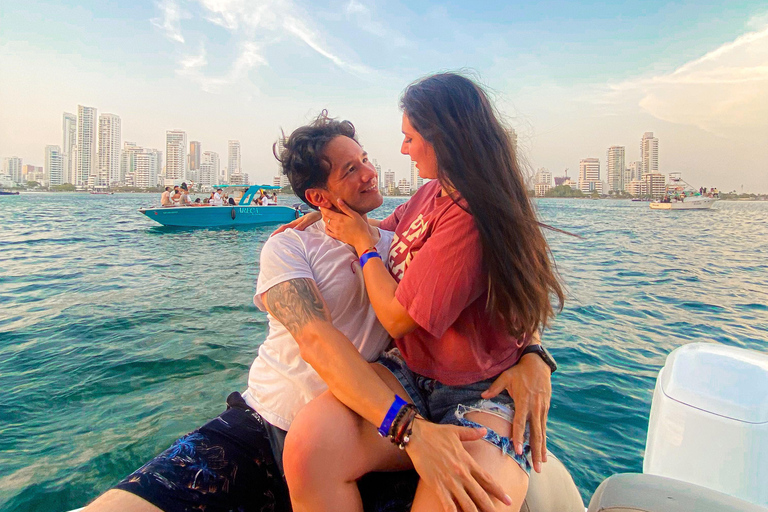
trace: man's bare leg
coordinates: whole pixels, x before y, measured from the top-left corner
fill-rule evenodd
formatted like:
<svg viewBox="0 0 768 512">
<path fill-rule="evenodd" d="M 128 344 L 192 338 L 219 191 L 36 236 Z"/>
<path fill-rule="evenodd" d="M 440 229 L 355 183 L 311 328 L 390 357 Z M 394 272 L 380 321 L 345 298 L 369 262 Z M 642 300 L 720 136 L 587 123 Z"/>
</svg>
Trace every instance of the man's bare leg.
<svg viewBox="0 0 768 512">
<path fill-rule="evenodd" d="M 140 497 L 129 492 L 118 489 L 111 489 L 100 496 L 83 509 L 82 512 L 163 512 L 162 510 Z"/>
</svg>

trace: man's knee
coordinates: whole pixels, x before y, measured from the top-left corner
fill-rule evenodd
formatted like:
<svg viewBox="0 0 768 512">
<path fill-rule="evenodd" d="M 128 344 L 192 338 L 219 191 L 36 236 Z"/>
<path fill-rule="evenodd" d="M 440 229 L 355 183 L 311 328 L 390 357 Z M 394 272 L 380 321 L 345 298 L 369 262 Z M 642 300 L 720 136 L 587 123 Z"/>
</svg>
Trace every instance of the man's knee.
<svg viewBox="0 0 768 512">
<path fill-rule="evenodd" d="M 82 512 L 162 512 L 162 510 L 140 497 L 129 492 L 118 489 L 110 489 L 84 508 Z"/>
<path fill-rule="evenodd" d="M 318 483 L 327 482 L 329 478 L 342 479 L 355 478 L 347 465 L 332 463 L 334 460 L 338 462 L 359 437 L 362 419 L 332 396 L 323 395 L 303 408 L 292 423 L 285 442 L 283 457 L 284 471 L 291 490 L 295 488 L 306 488 Z"/>
</svg>

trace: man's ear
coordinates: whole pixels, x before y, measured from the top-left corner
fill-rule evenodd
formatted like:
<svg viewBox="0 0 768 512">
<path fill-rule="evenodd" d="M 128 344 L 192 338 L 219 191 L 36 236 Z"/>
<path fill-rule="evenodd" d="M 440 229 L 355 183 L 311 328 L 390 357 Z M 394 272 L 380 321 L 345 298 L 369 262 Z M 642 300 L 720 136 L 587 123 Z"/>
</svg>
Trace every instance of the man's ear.
<svg viewBox="0 0 768 512">
<path fill-rule="evenodd" d="M 305 191 L 305 197 L 309 203 L 313 205 L 318 207 L 329 208 L 329 209 L 333 207 L 333 204 L 329 197 L 329 193 L 327 190 L 320 188 L 310 188 Z"/>
</svg>

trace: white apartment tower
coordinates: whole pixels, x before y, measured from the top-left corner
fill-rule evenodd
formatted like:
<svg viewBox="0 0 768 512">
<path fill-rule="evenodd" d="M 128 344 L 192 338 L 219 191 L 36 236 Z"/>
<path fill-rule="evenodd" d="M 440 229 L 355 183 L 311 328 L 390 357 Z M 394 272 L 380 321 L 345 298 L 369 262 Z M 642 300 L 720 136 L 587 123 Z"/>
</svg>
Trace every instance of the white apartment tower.
<svg viewBox="0 0 768 512">
<path fill-rule="evenodd" d="M 387 194 L 390 195 L 394 194 L 394 190 L 396 183 L 395 176 L 395 172 L 389 169 L 384 173 L 384 183 L 385 189 Z"/>
<path fill-rule="evenodd" d="M 596 191 L 600 194 L 602 191 L 602 184 L 600 180 L 600 163 L 598 158 L 587 158 L 580 161 L 579 174 L 579 189 L 586 194 Z"/>
<path fill-rule="evenodd" d="M 620 192 L 625 190 L 625 146 L 610 146 L 607 151 L 607 178 L 609 191 Z"/>
<path fill-rule="evenodd" d="M 63 169 L 63 177 L 64 183 L 75 184 L 75 166 L 74 149 L 77 144 L 77 115 L 65 112 L 63 115 L 63 143 L 62 147 Z"/>
<path fill-rule="evenodd" d="M 240 141 L 236 140 L 228 140 L 228 164 L 227 179 L 229 182 L 229 177 L 234 174 L 242 174 L 241 162 Z"/>
<path fill-rule="evenodd" d="M 410 165 L 411 183 L 410 181 L 411 190 L 415 192 L 417 190 L 423 185 L 423 178 L 420 177 L 414 161 L 410 161 Z"/>
<path fill-rule="evenodd" d="M 3 166 L 3 174 L 10 176 L 12 181 L 18 184 L 22 183 L 22 167 L 23 161 L 20 157 L 13 156 L 4 159 Z"/>
<path fill-rule="evenodd" d="M 157 186 L 158 182 L 159 168 L 159 152 L 155 149 L 144 149 L 139 153 L 135 153 L 134 158 L 135 171 L 134 176 L 134 186 L 141 188 L 148 188 Z"/>
<path fill-rule="evenodd" d="M 642 175 L 650 173 L 659 173 L 659 168 L 658 143 L 658 139 L 653 136 L 653 132 L 645 132 L 641 140 L 640 150 L 642 170 Z"/>
<path fill-rule="evenodd" d="M 63 156 L 60 146 L 56 145 L 47 145 L 45 149 L 45 159 L 44 170 L 49 186 L 64 184 Z"/>
<path fill-rule="evenodd" d="M 185 132 L 180 130 L 170 130 L 166 132 L 166 165 L 165 178 L 169 180 L 186 180 L 187 173 L 186 172 L 187 156 L 186 152 L 187 146 L 187 137 Z"/>
<path fill-rule="evenodd" d="M 97 135 L 97 127 L 96 123 L 97 109 L 95 108 L 78 105 L 77 126 L 77 158 L 75 164 L 75 178 L 73 184 L 80 186 L 86 186 L 89 182 L 89 178 L 97 175 L 97 147 L 96 143 Z"/>
<path fill-rule="evenodd" d="M 125 185 L 135 187 L 136 186 L 136 164 L 135 155 L 142 152 L 143 148 L 135 144 L 136 143 L 126 141 L 123 145 L 123 149 L 121 154 L 120 169 L 120 177 L 119 181 Z"/>
<path fill-rule="evenodd" d="M 121 121 L 119 116 L 113 114 L 105 113 L 99 116 L 99 184 L 102 187 L 107 187 L 115 185 L 121 182 L 120 171 L 121 137 Z"/>
<path fill-rule="evenodd" d="M 219 155 L 215 152 L 207 151 L 202 154 L 202 160 L 200 166 L 200 177 L 199 177 L 201 185 L 208 186 L 213 186 L 217 184 L 220 171 L 220 166 Z"/>
</svg>

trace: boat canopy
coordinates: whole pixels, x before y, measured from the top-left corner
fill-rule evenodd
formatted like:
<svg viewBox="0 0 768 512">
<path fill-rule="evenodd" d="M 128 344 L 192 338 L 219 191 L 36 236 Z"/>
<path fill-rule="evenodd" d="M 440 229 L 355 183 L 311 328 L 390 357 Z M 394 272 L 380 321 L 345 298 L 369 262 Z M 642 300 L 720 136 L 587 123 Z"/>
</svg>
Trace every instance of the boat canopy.
<svg viewBox="0 0 768 512">
<path fill-rule="evenodd" d="M 261 190 L 278 190 L 282 187 L 271 185 L 250 185 L 239 199 L 239 205 L 250 205 L 257 193 Z M 217 185 L 212 187 L 214 191 L 219 188 L 231 188 L 242 189 L 246 187 L 243 185 Z"/>
</svg>

